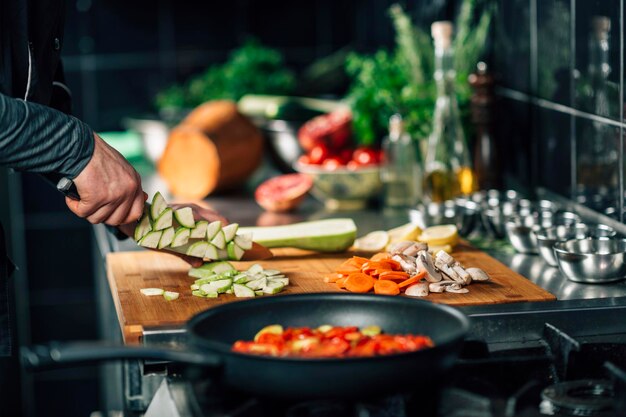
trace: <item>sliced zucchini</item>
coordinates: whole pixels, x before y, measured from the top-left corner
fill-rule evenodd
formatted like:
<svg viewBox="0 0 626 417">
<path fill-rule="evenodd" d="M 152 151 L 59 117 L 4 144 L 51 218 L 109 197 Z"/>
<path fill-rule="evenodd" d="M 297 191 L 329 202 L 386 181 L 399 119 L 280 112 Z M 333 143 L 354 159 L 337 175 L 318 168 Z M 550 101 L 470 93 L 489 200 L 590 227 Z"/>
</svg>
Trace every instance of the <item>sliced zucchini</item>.
<svg viewBox="0 0 626 417">
<path fill-rule="evenodd" d="M 158 249 L 162 249 L 167 247 L 170 246 L 174 238 L 175 234 L 175 230 L 172 226 L 163 230 L 162 233 L 161 237 L 158 244 Z"/>
<path fill-rule="evenodd" d="M 222 227 L 222 232 L 224 233 L 225 241 L 229 242 L 233 240 L 239 227 L 240 226 L 236 223 L 232 223 Z"/>
<path fill-rule="evenodd" d="M 232 286 L 223 293 L 228 294 L 233 294 L 234 292 L 234 290 L 232 288 Z"/>
<path fill-rule="evenodd" d="M 227 251 L 224 249 L 217 249 L 218 255 L 218 259 L 221 260 L 225 261 L 229 259 Z"/>
<path fill-rule="evenodd" d="M 284 286 L 290 285 L 289 284 L 289 278 L 283 277 L 285 278 L 279 278 L 269 277 L 268 280 L 268 282 L 275 282 L 279 283 Z"/>
<path fill-rule="evenodd" d="M 227 247 L 227 251 L 229 259 L 232 260 L 238 261 L 239 260 L 243 257 L 245 251 L 236 244 L 236 243 L 232 241 L 228 243 Z"/>
<path fill-rule="evenodd" d="M 259 273 L 263 272 L 263 267 L 259 264 L 253 264 L 248 268 L 247 273 L 252 276 Z"/>
<path fill-rule="evenodd" d="M 264 286 L 262 290 L 265 294 L 269 294 L 271 295 L 276 294 L 282 291 L 284 287 L 282 283 L 274 281 L 268 281 L 266 286 Z"/>
<path fill-rule="evenodd" d="M 207 241 L 211 241 L 217 234 L 221 229 L 221 221 L 215 221 L 208 224 L 206 232 L 206 237 Z"/>
<path fill-rule="evenodd" d="M 241 248 L 245 250 L 248 250 L 252 248 L 253 244 L 252 238 L 252 234 L 248 233 L 244 234 L 237 234 L 234 238 L 234 243 L 235 243 Z"/>
<path fill-rule="evenodd" d="M 144 237 L 151 231 L 152 231 L 152 227 L 149 216 L 146 211 L 141 219 L 135 228 L 134 235 L 134 239 L 137 243 Z"/>
<path fill-rule="evenodd" d="M 253 292 L 256 294 L 254 295 L 259 296 L 263 296 L 264 294 L 263 290 L 257 290 Z"/>
<path fill-rule="evenodd" d="M 148 296 L 159 296 L 164 294 L 164 290 L 160 288 L 143 288 L 139 290 L 143 295 Z"/>
<path fill-rule="evenodd" d="M 194 243 L 189 246 L 186 252 L 186 254 L 190 256 L 203 258 L 209 245 L 210 244 L 205 241 L 199 241 Z"/>
<path fill-rule="evenodd" d="M 205 259 L 215 260 L 219 260 L 217 249 L 213 244 L 207 243 L 207 247 L 204 256 Z"/>
<path fill-rule="evenodd" d="M 239 298 L 246 297 L 244 298 L 251 297 L 255 297 L 255 291 L 243 285 L 239 284 L 233 284 L 232 289 L 233 287 L 234 295 L 237 297 L 241 297 Z"/>
<path fill-rule="evenodd" d="M 206 296 L 205 295 L 205 293 L 199 290 L 193 290 L 192 293 L 193 296 L 202 297 Z"/>
<path fill-rule="evenodd" d="M 194 283 L 194 284 L 191 285 L 190 288 L 192 291 L 199 290 L 200 288 L 200 286 L 199 285 Z"/>
<path fill-rule="evenodd" d="M 180 294 L 178 292 L 166 291 L 163 294 L 163 296 L 166 300 L 171 301 L 178 299 Z"/>
<path fill-rule="evenodd" d="M 197 279 L 194 283 L 198 285 L 202 285 L 216 280 L 222 279 L 223 278 L 219 275 L 211 275 L 201 278 Z"/>
<path fill-rule="evenodd" d="M 268 281 L 265 277 L 263 278 L 251 281 L 250 281 L 244 285 L 253 290 L 261 290 L 268 285 Z"/>
<path fill-rule="evenodd" d="M 194 238 L 205 239 L 206 234 L 208 225 L 207 221 L 202 220 L 195 223 L 195 227 L 191 230 L 190 234 L 190 238 Z"/>
<path fill-rule="evenodd" d="M 152 202 L 150 208 L 150 214 L 152 219 L 156 221 L 161 215 L 168 207 L 167 203 L 163 196 L 158 191 L 153 197 Z"/>
<path fill-rule="evenodd" d="M 193 215 L 193 211 L 191 207 L 185 207 L 178 209 L 174 212 L 174 216 L 176 220 L 180 225 L 191 229 L 195 227 L 195 223 Z"/>
<path fill-rule="evenodd" d="M 222 279 L 220 280 L 212 281 L 206 284 L 200 285 L 200 290 L 208 293 L 212 292 L 223 293 L 230 288 L 233 284 L 232 279 Z"/>
<path fill-rule="evenodd" d="M 153 223 L 153 230 L 162 230 L 171 227 L 173 223 L 172 209 L 167 207 L 161 214 Z"/>
<path fill-rule="evenodd" d="M 274 276 L 281 275 L 281 271 L 273 269 L 267 269 L 263 271 L 264 274 L 269 277 Z"/>
<path fill-rule="evenodd" d="M 249 280 L 249 276 L 246 274 L 244 272 L 233 277 L 234 284 L 235 283 L 240 284 L 244 284 L 248 282 Z"/>
<path fill-rule="evenodd" d="M 208 262 L 199 267 L 193 269 L 201 269 L 205 270 L 210 271 L 214 274 L 220 274 L 229 271 L 236 271 L 236 268 L 230 263 L 226 261 L 220 261 L 216 262 Z"/>
<path fill-rule="evenodd" d="M 173 248 L 180 247 L 187 244 L 189 240 L 190 236 L 190 229 L 183 227 L 178 227 L 175 232 L 175 235 L 171 244 L 172 249 Z"/>
<path fill-rule="evenodd" d="M 162 231 L 151 231 L 140 240 L 139 245 L 148 248 L 157 248 L 159 242 L 162 235 Z"/>
<path fill-rule="evenodd" d="M 215 245 L 218 249 L 222 249 L 222 250 L 226 248 L 226 243 L 225 236 L 222 230 L 221 229 L 211 241 L 211 244 Z"/>
</svg>

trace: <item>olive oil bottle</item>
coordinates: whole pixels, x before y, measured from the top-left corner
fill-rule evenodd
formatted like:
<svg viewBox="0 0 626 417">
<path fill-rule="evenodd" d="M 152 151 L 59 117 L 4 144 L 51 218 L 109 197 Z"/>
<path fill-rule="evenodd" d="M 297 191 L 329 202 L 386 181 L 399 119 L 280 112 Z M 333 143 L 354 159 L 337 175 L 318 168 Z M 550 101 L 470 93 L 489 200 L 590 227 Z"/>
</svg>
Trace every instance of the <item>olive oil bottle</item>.
<svg viewBox="0 0 626 417">
<path fill-rule="evenodd" d="M 437 87 L 437 98 L 433 118 L 433 128 L 429 139 L 425 163 L 424 184 L 423 188 L 424 198 L 429 201 L 439 202 L 463 195 L 467 195 L 476 190 L 476 180 L 471 164 L 470 156 L 461 122 L 455 90 L 456 73 L 454 67 L 454 52 L 452 46 L 453 25 L 449 21 L 434 22 L 431 28 L 435 49 L 435 71 L 434 76 Z"/>
</svg>

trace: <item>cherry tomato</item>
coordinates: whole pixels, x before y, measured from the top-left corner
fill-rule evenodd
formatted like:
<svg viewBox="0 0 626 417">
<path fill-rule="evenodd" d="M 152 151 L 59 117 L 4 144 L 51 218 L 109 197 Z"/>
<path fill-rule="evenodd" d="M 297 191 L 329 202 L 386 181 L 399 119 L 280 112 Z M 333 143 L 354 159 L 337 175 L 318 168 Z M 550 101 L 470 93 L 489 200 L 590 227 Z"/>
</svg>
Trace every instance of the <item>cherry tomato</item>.
<svg viewBox="0 0 626 417">
<path fill-rule="evenodd" d="M 352 155 L 353 151 L 350 149 L 344 149 L 339 152 L 339 158 L 341 161 L 342 165 L 346 165 L 352 159 Z"/>
<path fill-rule="evenodd" d="M 324 160 L 326 160 L 329 156 L 329 152 L 327 147 L 323 145 L 315 145 L 309 153 L 310 161 L 311 164 L 315 164 L 317 165 L 322 164 Z"/>
<path fill-rule="evenodd" d="M 356 149 L 353 153 L 352 160 L 356 162 L 360 165 L 367 165 L 376 164 L 379 162 L 378 157 L 378 152 L 371 148 L 362 147 Z"/>
<path fill-rule="evenodd" d="M 341 160 L 340 158 L 335 156 L 331 156 L 324 160 L 323 165 L 324 168 L 330 170 L 334 170 L 338 168 L 343 165 Z"/>
</svg>

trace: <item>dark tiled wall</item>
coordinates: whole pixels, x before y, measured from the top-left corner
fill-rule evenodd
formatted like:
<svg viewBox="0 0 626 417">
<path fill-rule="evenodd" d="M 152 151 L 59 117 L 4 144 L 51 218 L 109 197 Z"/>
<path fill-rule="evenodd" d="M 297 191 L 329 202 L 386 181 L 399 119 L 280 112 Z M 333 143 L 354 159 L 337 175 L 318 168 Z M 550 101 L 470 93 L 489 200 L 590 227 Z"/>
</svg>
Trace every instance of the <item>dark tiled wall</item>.
<svg viewBox="0 0 626 417">
<path fill-rule="evenodd" d="M 624 132 L 623 89 L 624 77 L 623 50 L 624 0 L 498 0 L 498 10 L 495 31 L 494 65 L 499 76 L 499 96 L 503 104 L 500 131 L 508 175 L 522 181 L 529 186 L 542 186 L 623 221 L 624 170 L 623 141 Z M 530 157 L 525 159 L 517 156 L 520 151 Z M 514 131 L 511 126 L 521 128 Z"/>
</svg>

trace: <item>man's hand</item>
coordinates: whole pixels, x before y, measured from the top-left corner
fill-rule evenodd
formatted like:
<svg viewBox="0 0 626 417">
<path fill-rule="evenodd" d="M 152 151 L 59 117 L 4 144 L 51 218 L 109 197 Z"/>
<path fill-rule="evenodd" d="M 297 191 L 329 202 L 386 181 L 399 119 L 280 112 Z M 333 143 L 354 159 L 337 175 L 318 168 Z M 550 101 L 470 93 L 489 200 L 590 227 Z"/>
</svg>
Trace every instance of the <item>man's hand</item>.
<svg viewBox="0 0 626 417">
<path fill-rule="evenodd" d="M 78 216 L 86 219 L 93 224 L 103 223 L 114 226 L 131 223 L 142 217 L 144 205 L 147 195 L 143 192 L 139 175 L 119 152 L 108 145 L 100 138 L 94 134 L 95 143 L 93 156 L 88 164 L 74 180 L 80 199 L 76 201 L 66 197 L 66 203 L 70 210 Z"/>
</svg>

